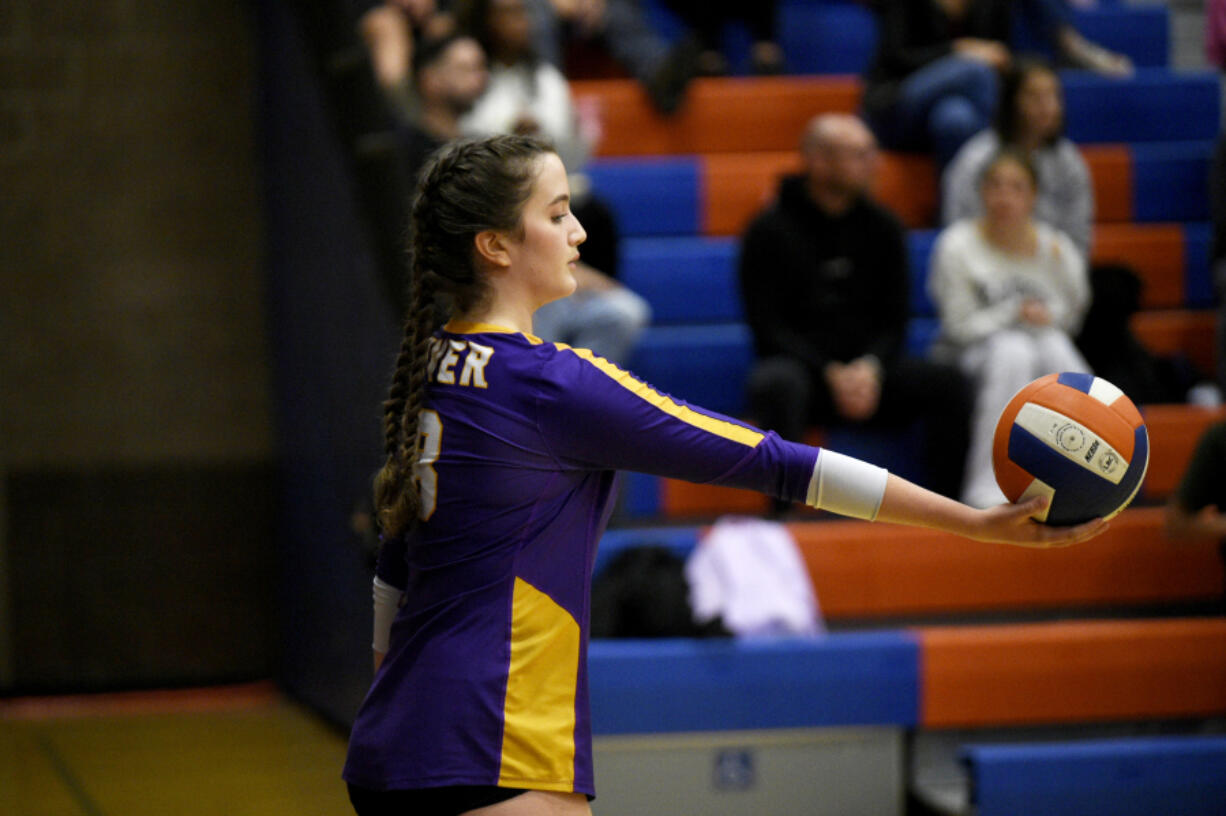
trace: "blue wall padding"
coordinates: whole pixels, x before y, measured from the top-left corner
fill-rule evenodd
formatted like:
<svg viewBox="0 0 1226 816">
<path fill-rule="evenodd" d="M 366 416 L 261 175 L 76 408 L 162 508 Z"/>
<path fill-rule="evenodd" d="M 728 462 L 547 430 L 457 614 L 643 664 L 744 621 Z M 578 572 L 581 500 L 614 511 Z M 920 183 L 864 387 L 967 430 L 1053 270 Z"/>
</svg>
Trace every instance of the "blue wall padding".
<svg viewBox="0 0 1226 816">
<path fill-rule="evenodd" d="M 1183 816 L 1218 816 L 1226 812 L 1226 736 L 1207 737 L 1165 737 L 1034 744 L 969 746 L 963 750 L 972 775 L 972 796 L 978 805 L 977 816 L 998 816 L 1041 813 L 1045 816 L 1151 816 L 1155 814 L 1179 814 Z"/>
<path fill-rule="evenodd" d="M 589 652 L 592 721 L 595 734 L 612 734 L 863 725 L 915 725 L 918 711 L 918 644 L 914 636 L 904 632 L 882 631 L 866 633 L 834 634 L 808 639 L 789 638 L 758 641 L 718 640 L 592 641 Z"/>
<path fill-rule="evenodd" d="M 1144 143 L 1131 145 L 1133 160 L 1134 216 L 1137 221 L 1204 221 L 1209 219 L 1209 199 L 1208 184 L 1213 143 L 1208 141 Z"/>
<path fill-rule="evenodd" d="M 621 235 L 687 235 L 700 232 L 698 191 L 699 187 L 699 162 L 695 156 L 623 159 L 602 159 L 591 163 L 587 169 L 594 191 L 606 201 L 614 212 Z"/>
<path fill-rule="evenodd" d="M 1210 71 L 1179 72 L 1153 68 L 1139 70 L 1133 79 L 1123 82 L 1082 72 L 1064 72 L 1063 77 L 1065 87 L 1068 136 L 1076 142 L 1134 142 L 1208 140 L 1216 137 L 1219 129 L 1220 90 L 1217 75 Z"/>
<path fill-rule="evenodd" d="M 752 345 L 748 328 L 743 323 L 723 323 L 707 325 L 685 326 L 652 326 L 645 331 L 631 358 L 629 369 L 653 387 L 670 395 L 713 411 L 736 416 L 743 408 L 745 383 L 753 358 Z"/>
<path fill-rule="evenodd" d="M 651 304 L 653 324 L 701 322 L 739 321 L 743 316 L 736 266 L 740 241 L 735 238 L 709 238 L 693 236 L 664 238 L 627 238 L 621 245 L 621 279 L 630 288 L 645 298 Z"/>
<path fill-rule="evenodd" d="M 594 567 L 593 575 L 599 575 L 612 559 L 622 552 L 641 547 L 657 546 L 665 548 L 682 559 L 687 558 L 697 545 L 700 529 L 696 527 L 647 527 L 645 528 L 624 528 L 606 531 L 600 541 Z"/>
<path fill-rule="evenodd" d="M 1212 308 L 1216 303 L 1211 266 L 1211 226 L 1206 223 L 1184 224 L 1185 264 L 1185 306 L 1192 308 Z"/>
</svg>

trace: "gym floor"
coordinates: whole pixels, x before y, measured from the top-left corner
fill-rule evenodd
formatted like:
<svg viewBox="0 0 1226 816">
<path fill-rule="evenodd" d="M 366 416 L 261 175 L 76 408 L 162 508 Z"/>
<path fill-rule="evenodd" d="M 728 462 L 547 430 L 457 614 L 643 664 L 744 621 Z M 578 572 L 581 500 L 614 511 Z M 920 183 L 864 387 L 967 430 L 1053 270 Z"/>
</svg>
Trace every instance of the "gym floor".
<svg viewBox="0 0 1226 816">
<path fill-rule="evenodd" d="M 259 684 L 219 689 L 0 701 L 0 813 L 22 816 L 196 816 L 326 816 L 351 814 L 340 775 L 345 753 L 344 737 L 301 707 L 281 697 L 271 685 Z"/>
</svg>

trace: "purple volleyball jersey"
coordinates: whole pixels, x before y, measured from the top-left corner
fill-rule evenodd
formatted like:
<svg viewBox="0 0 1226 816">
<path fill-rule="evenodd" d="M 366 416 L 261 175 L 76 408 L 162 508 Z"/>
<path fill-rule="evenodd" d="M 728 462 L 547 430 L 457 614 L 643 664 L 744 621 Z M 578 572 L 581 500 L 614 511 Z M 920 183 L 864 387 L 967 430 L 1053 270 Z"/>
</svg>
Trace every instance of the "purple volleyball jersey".
<svg viewBox="0 0 1226 816">
<path fill-rule="evenodd" d="M 615 471 L 625 469 L 700 482 L 748 488 L 791 500 L 804 501 L 819 452 L 666 396 L 590 352 L 492 326 L 452 322 L 432 340 L 421 432 L 422 456 L 416 468 L 424 520 L 406 540 L 385 543 L 378 570 L 379 578 L 406 591 L 392 630 L 389 651 L 355 720 L 344 775 L 349 782 L 378 791 L 452 785 L 489 785 L 594 794 L 586 662 L 591 574 L 596 546 L 608 520 Z"/>
</svg>

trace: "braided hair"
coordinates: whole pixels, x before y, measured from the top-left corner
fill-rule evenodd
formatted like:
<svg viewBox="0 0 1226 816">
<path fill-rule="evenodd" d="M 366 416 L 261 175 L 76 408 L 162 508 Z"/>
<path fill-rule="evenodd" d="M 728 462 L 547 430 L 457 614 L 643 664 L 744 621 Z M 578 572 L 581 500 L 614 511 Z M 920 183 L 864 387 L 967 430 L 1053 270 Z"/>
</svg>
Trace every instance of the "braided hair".
<svg viewBox="0 0 1226 816">
<path fill-rule="evenodd" d="M 537 159 L 552 148 L 531 136 L 503 136 L 455 141 L 436 152 L 422 169 L 410 221 L 410 293 L 403 335 L 383 413 L 385 463 L 374 478 L 374 508 L 382 534 L 392 538 L 410 529 L 417 519 L 422 498 L 412 470 L 420 455 L 419 416 L 424 403 L 429 339 L 440 322 L 452 314 L 465 314 L 484 304 L 490 296 L 489 284 L 475 262 L 474 238 L 482 231 L 499 230 L 522 236 L 521 212 L 535 182 Z"/>
</svg>

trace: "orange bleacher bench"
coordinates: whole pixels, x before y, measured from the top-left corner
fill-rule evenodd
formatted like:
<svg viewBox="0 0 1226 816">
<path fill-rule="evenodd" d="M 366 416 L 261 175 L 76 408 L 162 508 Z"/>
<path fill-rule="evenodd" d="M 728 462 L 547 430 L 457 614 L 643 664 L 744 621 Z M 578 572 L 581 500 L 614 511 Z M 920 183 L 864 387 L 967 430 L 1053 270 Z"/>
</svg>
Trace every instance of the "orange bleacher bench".
<svg viewBox="0 0 1226 816">
<path fill-rule="evenodd" d="M 1180 224 L 1098 223 L 1094 229 L 1091 261 L 1096 264 L 1119 263 L 1132 268 L 1143 281 L 1141 306 L 1146 309 L 1161 308 L 1179 308 L 1185 304 L 1185 271 L 1186 265 L 1184 228 Z"/>
<path fill-rule="evenodd" d="M 1152 352 L 1162 355 L 1185 354 L 1202 375 L 1211 376 L 1215 369 L 1217 352 L 1214 336 L 1217 314 L 1211 310 L 1181 309 L 1143 310 L 1132 316 L 1131 326 L 1138 339 Z"/>
<path fill-rule="evenodd" d="M 675 115 L 665 118 L 655 112 L 640 85 L 626 80 L 584 80 L 571 82 L 572 93 L 580 104 L 594 104 L 600 115 L 605 136 L 598 149 L 598 154 L 621 156 L 767 150 L 794 150 L 805 124 L 818 112 L 855 112 L 861 95 L 860 83 L 855 77 L 830 77 L 794 77 L 697 79 L 688 87 L 685 105 Z"/>
<path fill-rule="evenodd" d="M 800 171 L 800 159 L 794 145 L 791 149 L 714 153 L 701 156 L 700 190 L 701 224 L 704 235 L 737 235 L 743 232 L 749 220 L 773 200 L 781 176 Z M 927 227 L 938 222 L 938 179 L 933 160 L 920 154 L 884 152 L 877 173 L 873 196 L 896 214 L 907 228 Z M 1133 215 L 1132 157 L 1127 145 L 1089 145 L 1081 148 L 1093 180 L 1096 206 L 1095 217 L 1098 222 L 1129 222 Z M 1096 259 L 1124 260 L 1141 245 L 1146 266 L 1166 270 L 1183 261 L 1182 236 L 1175 254 L 1167 243 L 1153 249 L 1146 245 L 1147 230 L 1101 229 L 1096 241 Z M 1159 232 L 1169 241 L 1167 233 L 1179 227 L 1164 224 Z M 1182 281 L 1182 265 L 1176 278 Z"/>
<path fill-rule="evenodd" d="M 973 543 L 946 533 L 855 521 L 803 522 L 789 525 L 804 560 L 824 615 L 832 619 L 901 617 L 910 615 L 959 614 L 992 610 L 1094 607 L 1215 599 L 1223 593 L 1223 570 L 1214 542 L 1174 542 L 1164 537 L 1162 508 L 1134 508 L 1119 515 L 1106 533 L 1085 544 L 1053 551 Z"/>
<path fill-rule="evenodd" d="M 1197 443 L 1207 428 L 1214 423 L 1226 420 L 1226 408 L 1211 409 L 1179 404 L 1171 405 L 1146 405 L 1141 408 L 1151 440 L 1149 466 L 1142 488 L 1142 495 L 1152 499 L 1162 499 L 1172 494 L 1180 482 Z"/>
<path fill-rule="evenodd" d="M 1226 619 L 1192 618 L 1188 619 L 1099 621 L 956 627 L 927 627 L 916 629 L 921 642 L 921 725 L 928 727 L 972 727 L 1044 723 L 1205 717 L 1226 714 Z"/>
</svg>

